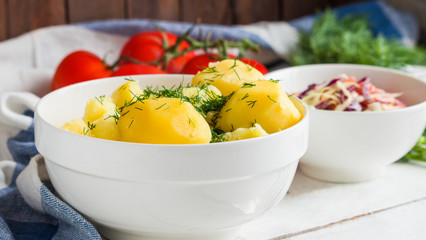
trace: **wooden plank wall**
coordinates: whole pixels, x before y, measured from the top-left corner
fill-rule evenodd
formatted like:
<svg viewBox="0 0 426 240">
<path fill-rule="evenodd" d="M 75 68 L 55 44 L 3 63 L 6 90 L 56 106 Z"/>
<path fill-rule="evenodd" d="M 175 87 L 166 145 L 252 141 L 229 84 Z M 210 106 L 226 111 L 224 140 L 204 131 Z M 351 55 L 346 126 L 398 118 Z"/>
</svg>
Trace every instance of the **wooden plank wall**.
<svg viewBox="0 0 426 240">
<path fill-rule="evenodd" d="M 194 22 L 200 19 L 202 23 L 231 25 L 229 24 L 246 24 L 258 21 L 290 20 L 302 16 L 313 13 L 319 10 L 344 4 L 363 1 L 364 0 L 0 0 L 0 40 L 8 39 L 38 28 L 53 25 L 107 19 L 119 19 L 144 18 L 177 21 Z"/>
</svg>

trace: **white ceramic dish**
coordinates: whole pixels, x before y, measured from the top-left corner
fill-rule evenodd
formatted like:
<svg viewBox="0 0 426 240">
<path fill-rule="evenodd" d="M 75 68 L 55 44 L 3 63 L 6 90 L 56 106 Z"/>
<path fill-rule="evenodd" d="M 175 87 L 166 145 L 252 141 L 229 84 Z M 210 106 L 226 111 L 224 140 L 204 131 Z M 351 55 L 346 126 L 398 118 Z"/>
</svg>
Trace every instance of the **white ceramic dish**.
<svg viewBox="0 0 426 240">
<path fill-rule="evenodd" d="M 40 100 L 35 110 L 35 140 L 37 149 L 45 158 L 49 175 L 56 190 L 64 200 L 95 223 L 101 233 L 112 240 L 149 239 L 201 239 L 206 240 L 233 239 L 238 231 L 238 227 L 246 222 L 259 217 L 279 202 L 285 195 L 292 181 L 299 159 L 307 150 L 308 126 L 308 114 L 297 124 L 283 131 L 259 138 L 224 143 L 184 145 L 141 144 L 111 141 L 83 136 L 64 131 L 56 127 L 72 119 L 81 117 L 87 99 L 110 93 L 125 82 L 120 77 L 87 82 L 60 89 L 47 95 Z M 140 87 L 162 85 L 167 87 L 189 82 L 192 76 L 172 75 L 140 75 L 132 78 L 140 81 Z M 294 99 L 303 113 L 307 110 L 299 99 Z"/>
<path fill-rule="evenodd" d="M 372 179 L 380 175 L 387 166 L 400 158 L 412 148 L 421 135 L 426 123 L 426 84 L 420 80 L 398 71 L 373 66 L 344 64 L 316 64 L 282 69 L 269 73 L 266 78 L 279 80 L 287 92 L 299 92 L 306 89 L 310 83 L 321 83 L 332 79 L 342 74 L 354 76 L 358 79 L 366 76 L 370 77 L 373 84 L 390 92 L 402 92 L 403 94 L 400 98 L 410 106 L 404 109 L 378 112 L 343 112 L 313 109 L 309 109 L 310 115 L 310 129 L 308 151 L 300 160 L 300 169 L 307 175 L 317 179 L 335 182 L 357 182 Z"/>
</svg>

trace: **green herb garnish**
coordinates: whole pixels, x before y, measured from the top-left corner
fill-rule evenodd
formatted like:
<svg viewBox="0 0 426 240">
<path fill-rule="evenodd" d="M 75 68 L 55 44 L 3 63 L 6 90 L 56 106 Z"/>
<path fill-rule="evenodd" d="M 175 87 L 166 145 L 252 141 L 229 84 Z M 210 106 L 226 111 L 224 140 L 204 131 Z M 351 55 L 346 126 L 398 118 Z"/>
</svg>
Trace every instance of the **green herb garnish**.
<svg viewBox="0 0 426 240">
<path fill-rule="evenodd" d="M 268 95 L 267 97 L 272 101 L 275 103 L 277 103 L 277 101 L 273 99 Z"/>
<path fill-rule="evenodd" d="M 253 108 L 257 101 L 258 100 L 254 100 L 252 101 L 245 101 L 248 103 L 248 107 L 249 105 L 252 109 Z"/>
<path fill-rule="evenodd" d="M 362 15 L 348 15 L 339 19 L 334 12 L 327 10 L 321 16 L 317 18 L 310 32 L 299 32 L 299 41 L 297 50 L 293 51 L 290 56 L 290 63 L 293 65 L 301 65 L 319 63 L 349 63 L 373 65 L 399 69 L 408 64 L 426 64 L 426 49 L 418 47 L 414 49 L 403 46 L 398 40 L 387 38 L 381 35 L 375 36 L 371 30 L 366 16 Z"/>
<path fill-rule="evenodd" d="M 105 95 L 101 95 L 103 96 L 95 97 L 95 98 L 102 106 L 103 104 L 105 99 Z"/>
<path fill-rule="evenodd" d="M 244 82 L 241 88 L 248 88 L 256 86 L 256 84 L 252 83 L 245 82 L 245 84 Z"/>
</svg>

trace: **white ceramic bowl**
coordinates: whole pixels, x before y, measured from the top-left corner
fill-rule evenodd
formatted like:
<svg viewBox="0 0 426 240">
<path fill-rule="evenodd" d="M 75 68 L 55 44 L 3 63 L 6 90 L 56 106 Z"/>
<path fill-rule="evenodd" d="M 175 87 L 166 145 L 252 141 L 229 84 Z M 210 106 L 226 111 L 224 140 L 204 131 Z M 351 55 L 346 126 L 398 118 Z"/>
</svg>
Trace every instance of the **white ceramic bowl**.
<svg viewBox="0 0 426 240">
<path fill-rule="evenodd" d="M 310 109 L 310 123 L 308 151 L 301 159 L 299 165 L 302 171 L 307 175 L 317 179 L 335 182 L 357 182 L 372 179 L 380 175 L 386 166 L 398 160 L 412 148 L 421 135 L 426 123 L 426 84 L 420 80 L 398 71 L 373 66 L 344 64 L 319 64 L 285 68 L 270 73 L 265 77 L 279 80 L 287 92 L 299 92 L 306 89 L 310 83 L 320 83 L 331 80 L 341 74 L 346 74 L 350 76 L 354 76 L 358 79 L 366 76 L 370 77 L 373 84 L 390 92 L 400 92 L 404 93 L 400 98 L 410 106 L 399 110 L 376 112 L 342 112 L 326 110 Z"/>
<path fill-rule="evenodd" d="M 297 124 L 283 131 L 259 138 L 232 142 L 210 144 L 178 145 L 142 144 L 112 141 L 82 136 L 62 130 L 57 127 L 72 119 L 82 117 L 86 100 L 104 94 L 109 95 L 120 85 L 124 83 L 123 78 L 118 77 L 87 82 L 63 88 L 48 94 L 39 101 L 35 113 L 35 140 L 38 151 L 45 157 L 48 173 L 56 190 L 64 200 L 95 223 L 102 234 L 109 238 L 122 240 L 131 239 L 233 239 L 239 226 L 246 222 L 257 218 L 279 202 L 285 195 L 293 178 L 299 159 L 307 150 L 308 124 L 308 114 Z M 192 76 L 172 75 L 140 75 L 132 78 L 140 81 L 140 87 L 162 85 L 168 87 L 189 83 Z M 301 110 L 305 111 L 304 105 L 296 99 Z"/>
</svg>

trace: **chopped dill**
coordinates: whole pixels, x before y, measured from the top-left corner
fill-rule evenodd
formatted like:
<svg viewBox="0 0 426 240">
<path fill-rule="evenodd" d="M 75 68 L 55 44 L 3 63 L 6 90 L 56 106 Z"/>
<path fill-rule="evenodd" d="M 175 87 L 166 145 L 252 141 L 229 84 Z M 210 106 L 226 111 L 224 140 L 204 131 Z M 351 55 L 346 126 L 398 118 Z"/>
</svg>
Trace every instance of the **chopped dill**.
<svg viewBox="0 0 426 240">
<path fill-rule="evenodd" d="M 240 99 L 243 100 L 249 97 L 249 94 L 247 92 L 243 97 L 243 98 Z"/>
<path fill-rule="evenodd" d="M 237 60 L 238 59 L 234 58 L 234 64 L 229 68 L 235 68 L 237 65 Z"/>
<path fill-rule="evenodd" d="M 165 105 L 167 104 L 165 103 L 163 104 L 155 109 L 155 110 L 159 110 L 161 108 Z"/>
<path fill-rule="evenodd" d="M 105 96 L 106 95 L 101 95 L 103 96 L 95 97 L 95 98 L 102 106 L 104 104 Z"/>
<path fill-rule="evenodd" d="M 218 71 L 215 66 L 211 67 L 206 67 L 203 71 L 203 73 L 217 73 Z"/>
<path fill-rule="evenodd" d="M 126 114 L 130 112 L 130 110 L 126 111 L 126 112 L 121 114 L 121 116 L 125 116 Z"/>
<path fill-rule="evenodd" d="M 209 97 L 203 101 L 200 107 L 201 110 L 206 113 L 212 111 L 220 111 L 225 104 L 230 98 L 233 95 L 231 94 L 227 96 L 220 96 L 216 95 L 215 97 Z"/>
<path fill-rule="evenodd" d="M 244 63 L 244 64 L 247 68 L 247 69 L 249 72 L 253 70 L 253 69 L 257 64 L 256 62 L 253 67 L 252 65 L 251 67 L 250 62 L 250 57 L 248 60 L 248 63 Z"/>
<path fill-rule="evenodd" d="M 237 65 L 237 59 L 234 59 L 234 64 L 229 68 L 232 69 L 240 81 L 241 81 L 241 79 L 238 73 L 235 68 Z"/>
<path fill-rule="evenodd" d="M 134 121 L 133 117 L 128 127 L 129 128 L 130 128 Z"/>
<path fill-rule="evenodd" d="M 253 108 L 257 101 L 258 100 L 254 100 L 252 101 L 245 101 L 248 103 L 248 107 L 249 105 L 252 109 Z"/>
<path fill-rule="evenodd" d="M 90 130 L 93 130 L 96 126 L 96 124 L 88 122 L 87 121 L 87 125 Z"/>
<path fill-rule="evenodd" d="M 132 82 L 135 82 L 135 80 L 130 77 L 131 78 L 124 78 L 124 80 Z"/>
<path fill-rule="evenodd" d="M 247 82 L 243 83 L 243 84 L 241 88 L 248 88 L 256 86 L 256 84 Z"/>
<path fill-rule="evenodd" d="M 275 103 L 277 103 L 277 101 L 273 99 L 268 95 L 270 94 L 267 95 L 269 99 Z"/>
<path fill-rule="evenodd" d="M 219 74 L 217 73 L 213 75 L 213 79 L 217 78 L 221 78 L 225 75 L 223 74 Z"/>
<path fill-rule="evenodd" d="M 233 109 L 231 108 L 228 109 L 224 112 L 228 112 Z"/>
<path fill-rule="evenodd" d="M 238 73 L 235 69 L 234 67 L 233 70 L 236 75 L 241 82 L 241 79 Z"/>
<path fill-rule="evenodd" d="M 195 128 L 196 127 L 194 123 L 190 117 L 188 117 L 189 123 L 191 125 Z"/>
<path fill-rule="evenodd" d="M 83 133 L 85 137 L 88 133 L 89 131 L 88 127 L 86 130 L 86 127 L 83 127 Z"/>
<path fill-rule="evenodd" d="M 214 129 L 210 127 L 210 129 L 212 137 L 210 143 L 224 142 L 225 141 L 224 134 L 225 136 L 225 132 L 219 129 Z"/>
<path fill-rule="evenodd" d="M 105 118 L 103 119 L 106 120 L 112 117 L 113 119 L 114 117 L 115 124 L 118 124 L 118 122 L 120 115 L 117 108 L 115 108 L 114 113 L 113 115 L 109 115 Z"/>
</svg>

